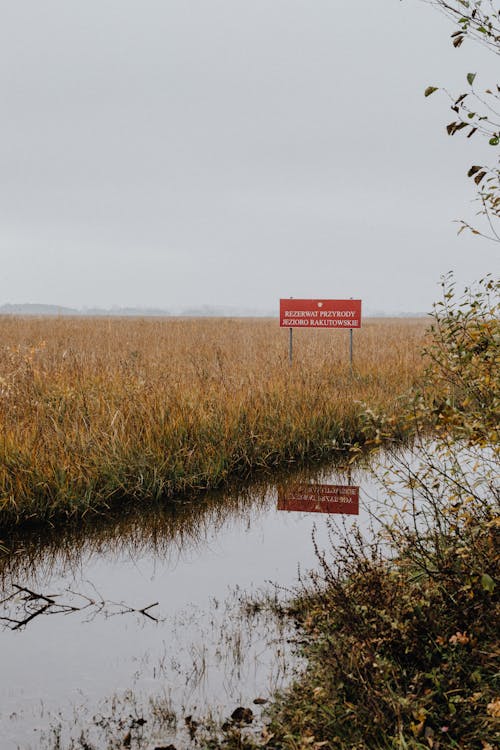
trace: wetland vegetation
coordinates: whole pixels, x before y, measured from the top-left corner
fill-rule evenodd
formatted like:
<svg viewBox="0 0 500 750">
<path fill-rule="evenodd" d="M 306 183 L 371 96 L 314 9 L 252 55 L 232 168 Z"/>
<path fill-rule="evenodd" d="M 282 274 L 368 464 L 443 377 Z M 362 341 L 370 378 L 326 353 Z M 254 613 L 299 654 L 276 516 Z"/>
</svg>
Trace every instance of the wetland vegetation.
<svg viewBox="0 0 500 750">
<path fill-rule="evenodd" d="M 498 285 L 489 279 L 459 300 L 450 284 L 426 334 L 421 321 L 374 321 L 363 350 L 352 380 L 339 348 L 335 367 L 330 337 L 304 337 L 303 358 L 291 369 L 284 350 L 271 368 L 270 350 L 279 355 L 282 338 L 265 350 L 267 321 L 223 322 L 235 331 L 228 367 L 213 340 L 219 321 L 207 321 L 204 375 L 182 369 L 180 357 L 162 382 L 164 344 L 152 371 L 142 355 L 132 357 L 131 381 L 119 356 L 125 340 L 77 380 L 83 342 L 66 373 L 65 338 L 34 347 L 47 321 L 7 321 L 32 335 L 3 355 L 20 366 L 4 391 L 5 451 L 15 438 L 30 437 L 32 464 L 9 465 L 3 478 L 16 476 L 22 501 L 3 509 L 11 521 L 8 545 L 13 552 L 2 559 L 4 635 L 21 635 L 32 666 L 39 660 L 40 635 L 62 646 L 71 626 L 78 641 L 77 669 L 96 687 L 86 670 L 129 657 L 131 623 L 138 622 L 154 649 L 133 659 L 148 667 L 145 683 L 136 667 L 122 675 L 130 692 L 120 693 L 99 693 L 104 714 L 74 707 L 77 733 L 69 734 L 64 712 L 44 737 L 43 748 L 144 748 L 152 746 L 301 749 L 444 750 L 454 748 L 489 750 L 497 745 L 500 704 L 498 678 L 498 518 L 499 316 Z M 302 459 L 341 455 L 355 467 L 361 453 L 392 444 L 386 474 L 380 469 L 381 504 L 371 504 L 359 532 L 352 518 L 343 529 L 330 523 L 330 551 L 315 533 L 308 574 L 302 573 L 299 588 L 290 588 L 297 562 L 302 562 L 315 519 L 284 527 L 275 507 L 276 486 L 256 485 L 250 493 L 206 494 L 181 502 L 181 494 L 223 483 L 240 474 L 239 464 L 197 484 L 185 468 L 216 460 L 217 449 L 235 449 L 240 424 L 246 477 L 255 469 L 297 464 Z M 75 445 L 75 489 L 103 450 L 102 462 L 130 456 L 128 469 L 137 489 L 73 506 L 46 505 L 48 495 L 38 495 L 30 506 L 28 489 L 37 469 L 52 478 L 58 459 L 70 460 Z M 132 462 L 134 445 L 123 425 L 129 425 L 149 460 L 158 459 L 169 415 L 179 417 L 169 437 L 195 441 L 180 475 L 186 483 L 165 485 L 155 494 Z M 210 592 L 232 577 L 240 610 L 226 606 L 223 593 L 208 614 L 192 613 L 171 621 L 191 643 L 180 666 L 176 642 L 173 655 L 161 656 L 160 637 L 170 626 L 148 581 L 156 577 L 164 600 L 177 612 L 208 590 L 203 580 L 210 568 Z M 272 602 L 239 597 L 240 578 L 255 582 L 254 565 L 265 566 L 265 579 L 273 578 L 272 565 L 287 555 L 295 562 L 275 577 L 288 597 L 273 600 L 279 626 L 271 625 Z M 126 333 L 125 321 L 55 321 L 55 330 L 79 332 L 91 353 L 96 330 Z M 280 432 L 261 432 L 272 424 L 287 428 L 301 450 L 263 456 L 260 437 L 279 443 Z M 264 653 L 270 675 L 278 659 L 281 682 L 263 690 L 245 656 L 259 661 Z M 207 674 L 216 667 L 216 691 L 227 690 L 222 713 L 205 716 L 214 695 L 206 687 Z M 168 401 L 168 382 L 180 399 L 189 376 L 192 411 L 175 411 L 176 400 Z M 147 330 L 168 330 L 164 321 L 135 322 L 130 329 L 145 346 Z M 32 512 L 38 521 L 74 517 L 79 523 L 53 529 L 25 523 Z M 151 695 L 151 680 L 168 685 L 184 697 L 174 711 L 171 695 Z M 243 353 L 252 343 L 262 370 L 245 371 Z M 47 399 L 47 393 L 75 381 L 68 402 Z M 67 417 L 68 436 L 48 417 L 47 402 L 61 409 L 61 426 Z M 206 321 L 171 321 L 178 333 L 191 325 L 198 336 Z M 280 690 L 261 716 L 251 700 L 268 700 L 276 686 Z M 230 558 L 213 553 L 214 540 L 231 546 Z M 206 648 L 207 631 L 195 630 L 202 619 L 212 632 L 213 646 Z M 121 403 L 121 430 L 108 427 Z M 412 444 L 400 452 L 396 438 L 412 435 Z M 290 664 L 306 665 L 291 682 Z M 51 362 L 61 377 L 44 378 Z M 260 552 L 260 535 L 267 538 L 267 557 Z M 9 656 L 10 675 L 17 680 L 12 652 Z M 65 665 L 52 662 L 51 669 L 64 675 Z M 388 365 L 399 359 L 404 377 Z M 89 627 L 99 628 L 99 649 Z M 263 407 L 272 403 L 277 410 L 273 418 Z M 243 622 L 247 615 L 245 640 L 237 625 Z M 165 452 L 163 468 L 177 455 Z M 232 542 L 231 517 L 239 530 Z M 111 672 L 108 665 L 102 678 L 108 685 Z M 238 657 L 234 663 L 227 662 L 229 651 Z M 191 689 L 201 690 L 193 704 Z M 386 369 L 375 367 L 386 356 Z"/>
<path fill-rule="evenodd" d="M 172 319 L 150 320 L 1 318 L 0 333 L 3 344 L 0 354 L 0 527 L 55 522 L 107 511 L 111 508 L 185 496 L 226 484 L 232 478 L 246 478 L 254 473 L 331 457 L 374 436 L 366 410 L 391 416 L 393 437 L 405 429 L 404 407 L 423 370 L 422 349 L 426 326 L 425 319 L 369 320 L 355 333 L 354 374 L 350 375 L 347 332 L 296 331 L 295 360 L 291 368 L 287 356 L 287 334 L 271 320 Z"/>
</svg>

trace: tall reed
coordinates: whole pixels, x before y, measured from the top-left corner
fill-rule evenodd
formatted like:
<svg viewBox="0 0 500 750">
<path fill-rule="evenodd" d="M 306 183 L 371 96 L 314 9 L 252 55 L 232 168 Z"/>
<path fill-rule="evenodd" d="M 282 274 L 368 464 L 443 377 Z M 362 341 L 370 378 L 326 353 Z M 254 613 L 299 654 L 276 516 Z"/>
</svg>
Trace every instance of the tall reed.
<svg viewBox="0 0 500 750">
<path fill-rule="evenodd" d="M 397 414 L 402 408 L 401 398 L 411 390 L 422 370 L 421 347 L 425 333 L 425 320 L 370 319 L 354 335 L 354 374 L 350 375 L 348 331 L 295 331 L 293 366 L 288 363 L 288 333 L 273 320 L 239 319 L 149 319 L 22 318 L 0 317 L 0 526 L 29 521 L 48 521 L 106 508 L 119 502 L 169 498 L 222 484 L 231 476 L 247 476 L 252 472 L 308 459 L 320 459 L 361 438 L 365 405 Z"/>
</svg>

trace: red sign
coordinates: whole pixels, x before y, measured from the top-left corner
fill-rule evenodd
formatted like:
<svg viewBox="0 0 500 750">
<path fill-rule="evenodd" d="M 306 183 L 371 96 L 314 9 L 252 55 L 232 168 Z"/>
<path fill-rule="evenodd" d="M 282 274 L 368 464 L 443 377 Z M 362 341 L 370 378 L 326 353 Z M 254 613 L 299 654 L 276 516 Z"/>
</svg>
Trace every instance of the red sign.
<svg viewBox="0 0 500 750">
<path fill-rule="evenodd" d="M 278 510 L 339 514 L 359 515 L 359 487 L 355 486 L 317 485 L 298 485 L 283 492 L 278 492 Z"/>
<path fill-rule="evenodd" d="M 295 299 L 280 299 L 280 326 L 291 328 L 361 328 L 361 300 L 348 299 L 344 300 Z"/>
</svg>

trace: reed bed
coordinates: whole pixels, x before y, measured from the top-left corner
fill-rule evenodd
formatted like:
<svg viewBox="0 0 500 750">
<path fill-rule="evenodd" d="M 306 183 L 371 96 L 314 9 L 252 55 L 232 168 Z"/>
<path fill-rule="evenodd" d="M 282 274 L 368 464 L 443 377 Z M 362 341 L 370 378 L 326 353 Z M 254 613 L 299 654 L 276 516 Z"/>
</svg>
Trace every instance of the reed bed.
<svg viewBox="0 0 500 750">
<path fill-rule="evenodd" d="M 276 320 L 248 319 L 163 319 L 17 318 L 5 317 L 0 319 L 0 527 L 18 523 L 55 521 L 91 512 L 104 512 L 113 504 L 173 498 L 222 485 L 231 477 L 328 456 L 365 437 L 366 407 L 394 414 L 404 411 L 404 396 L 412 391 L 423 370 L 421 352 L 427 321 L 420 319 L 370 319 L 354 334 L 354 374 L 349 368 L 349 335 L 347 331 L 294 331 L 294 363 L 288 363 L 288 331 L 280 330 Z"/>
</svg>

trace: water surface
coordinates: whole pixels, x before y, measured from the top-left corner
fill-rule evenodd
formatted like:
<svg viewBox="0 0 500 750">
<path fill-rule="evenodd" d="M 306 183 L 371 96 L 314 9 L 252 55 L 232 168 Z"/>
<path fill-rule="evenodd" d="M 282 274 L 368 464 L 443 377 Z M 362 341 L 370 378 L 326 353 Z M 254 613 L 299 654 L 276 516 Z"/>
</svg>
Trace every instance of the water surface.
<svg viewBox="0 0 500 750">
<path fill-rule="evenodd" d="M 237 706 L 251 706 L 256 716 L 260 709 L 252 701 L 267 698 L 290 681 L 300 661 L 294 651 L 291 624 L 274 615 L 269 606 L 252 606 L 255 600 L 286 598 L 297 584 L 299 571 L 317 567 L 311 536 L 314 529 L 320 547 L 326 547 L 332 530 L 326 514 L 278 511 L 278 494 L 287 493 L 287 485 L 262 483 L 243 491 L 235 490 L 178 506 L 172 511 L 158 509 L 50 536 L 44 535 L 16 541 L 16 553 L 2 560 L 1 581 L 0 631 L 0 731 L 2 750 L 50 748 L 118 747 L 129 740 L 132 748 L 149 748 L 174 742 L 178 748 L 189 743 L 191 725 L 185 716 L 226 719 Z M 370 521 L 368 509 L 377 497 L 376 483 L 369 471 L 358 471 L 348 476 L 338 471 L 324 470 L 315 474 L 299 474 L 286 480 L 293 485 L 313 483 L 360 486 L 360 515 L 335 516 L 348 533 L 354 523 L 367 531 Z"/>
</svg>

